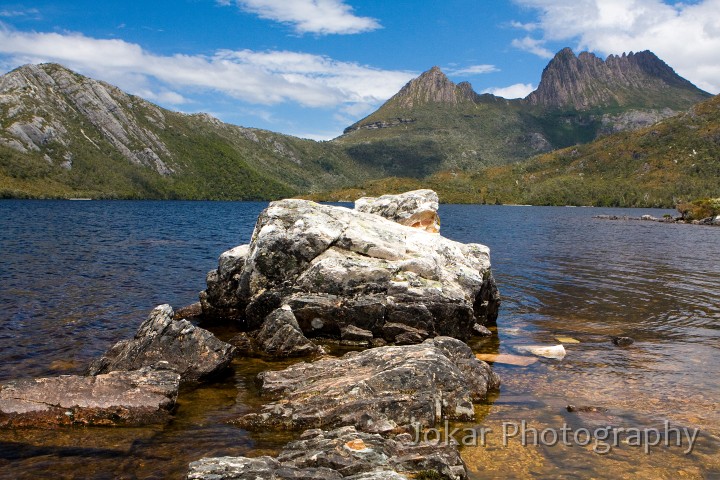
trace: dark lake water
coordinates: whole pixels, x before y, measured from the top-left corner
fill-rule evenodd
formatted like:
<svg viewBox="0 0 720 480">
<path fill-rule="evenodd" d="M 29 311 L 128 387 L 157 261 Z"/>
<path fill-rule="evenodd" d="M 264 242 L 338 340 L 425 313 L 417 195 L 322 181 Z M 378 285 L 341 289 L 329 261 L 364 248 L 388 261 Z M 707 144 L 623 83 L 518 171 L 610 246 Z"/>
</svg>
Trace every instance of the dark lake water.
<svg viewBox="0 0 720 480">
<path fill-rule="evenodd" d="M 504 383 L 499 393 L 478 409 L 478 424 L 492 429 L 485 446 L 466 447 L 461 451 L 474 478 L 720 478 L 720 238 L 720 228 L 633 221 L 610 221 L 591 218 L 599 214 L 639 215 L 673 213 L 665 210 L 442 205 L 442 234 L 458 241 L 488 244 L 494 271 L 503 299 L 496 337 L 472 344 L 477 353 L 518 353 L 517 346 L 532 344 L 556 345 L 558 336 L 571 337 L 580 343 L 566 343 L 567 355 L 563 360 L 543 359 L 527 367 L 494 364 Z M 131 337 L 153 307 L 163 302 L 179 307 L 196 301 L 207 271 L 215 267 L 217 256 L 226 249 L 248 242 L 257 216 L 267 204 L 243 202 L 1 201 L 0 206 L 0 380 L 81 372 L 89 361 L 120 339 Z M 189 462 L 208 455 L 257 455 L 272 452 L 288 438 L 282 435 L 249 435 L 225 422 L 257 403 L 252 377 L 262 369 L 283 367 L 281 363 L 236 362 L 236 374 L 216 384 L 180 394 L 177 417 L 168 426 L 139 429 L 89 429 L 0 432 L 0 478 L 182 478 Z M 618 427 L 644 429 L 666 425 L 701 429 L 693 451 L 685 455 L 687 444 L 644 448 L 625 441 L 601 456 L 588 445 L 523 445 L 517 437 L 502 445 L 502 425 L 524 422 L 537 429 Z M 567 404 L 600 406 L 608 410 L 600 413 L 567 413 Z M 636 340 L 630 348 L 618 348 L 609 341 L 613 335 L 629 335 Z"/>
</svg>

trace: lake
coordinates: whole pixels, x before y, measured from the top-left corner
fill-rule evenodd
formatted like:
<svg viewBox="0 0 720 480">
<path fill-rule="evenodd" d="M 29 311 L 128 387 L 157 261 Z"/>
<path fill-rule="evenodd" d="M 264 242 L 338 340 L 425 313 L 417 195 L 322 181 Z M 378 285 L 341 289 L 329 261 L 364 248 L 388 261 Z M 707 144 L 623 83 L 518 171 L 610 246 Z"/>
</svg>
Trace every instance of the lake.
<svg viewBox="0 0 720 480">
<path fill-rule="evenodd" d="M 493 269 L 503 300 L 495 336 L 472 343 L 475 352 L 519 354 L 518 345 L 558 345 L 557 337 L 570 337 L 580 343 L 565 343 L 567 354 L 563 360 L 543 359 L 527 367 L 494 364 L 503 384 L 499 392 L 477 408 L 478 421 L 460 428 L 487 428 L 486 443 L 461 449 L 472 478 L 720 478 L 720 228 L 637 221 L 611 221 L 592 218 L 600 214 L 662 216 L 667 210 L 633 209 L 441 205 L 442 234 L 457 241 L 482 243 L 490 246 Z M 0 201 L 0 380 L 78 373 L 116 341 L 131 337 L 153 307 L 164 302 L 178 308 L 196 301 L 207 271 L 215 267 L 219 253 L 249 240 L 257 215 L 267 204 L 250 202 L 68 201 Z M 282 368 L 286 364 L 236 360 L 234 374 L 202 389 L 181 391 L 176 418 L 167 426 L 130 429 L 81 428 L 51 431 L 0 431 L 0 478 L 183 478 L 188 463 L 204 456 L 273 454 L 290 437 L 286 434 L 250 434 L 226 423 L 259 403 L 253 379 L 260 370 Z M 691 452 L 687 438 L 661 438 L 657 447 L 624 435 L 605 453 L 599 434 L 609 426 L 646 433 L 670 427 L 699 432 Z M 611 344 L 611 336 L 630 335 L 636 343 L 624 349 Z M 552 442 L 552 432 L 569 431 L 569 440 Z M 595 411 L 567 412 L 570 405 L 599 407 Z M 229 328 L 215 332 L 223 339 L 235 333 Z"/>
</svg>

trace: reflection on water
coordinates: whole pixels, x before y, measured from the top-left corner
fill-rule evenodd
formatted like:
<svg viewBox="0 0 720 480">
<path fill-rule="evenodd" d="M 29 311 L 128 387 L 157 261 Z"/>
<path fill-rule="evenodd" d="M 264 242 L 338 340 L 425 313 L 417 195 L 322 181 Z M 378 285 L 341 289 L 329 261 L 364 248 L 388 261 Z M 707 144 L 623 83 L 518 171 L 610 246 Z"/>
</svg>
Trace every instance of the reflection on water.
<svg viewBox="0 0 720 480">
<path fill-rule="evenodd" d="M 494 364 L 504 383 L 487 405 L 478 405 L 478 426 L 493 429 L 486 446 L 464 447 L 462 452 L 474 478 L 713 478 L 720 475 L 719 341 L 720 333 L 720 228 L 592 219 L 593 215 L 628 211 L 534 207 L 442 206 L 443 234 L 460 241 L 485 243 L 491 247 L 494 272 L 504 298 L 496 336 L 472 343 L 476 352 L 518 354 L 517 345 L 557 343 L 556 336 L 570 336 L 581 343 L 564 345 L 568 354 L 562 361 L 543 359 L 528 367 Z M 165 302 L 178 306 L 193 302 L 219 252 L 248 240 L 262 203 L 153 202 L 8 202 L 0 202 L 0 363 L 0 381 L 15 377 L 80 373 L 89 360 L 119 339 L 131 336 L 153 306 Z M 152 478 L 183 477 L 188 462 L 207 455 L 256 455 L 272 453 L 290 437 L 283 435 L 252 436 L 225 422 L 258 404 L 253 376 L 265 368 L 282 368 L 285 364 L 237 361 L 235 373 L 217 384 L 181 394 L 176 419 L 168 426 L 143 429 L 81 429 L 56 432 L 28 431 L 0 432 L 0 478 L 111 478 L 115 477 Z M 592 445 L 522 445 L 517 437 L 502 445 L 503 424 L 524 422 L 535 429 L 647 428 L 662 427 L 665 422 L 702 431 L 693 452 L 686 456 L 680 447 L 656 447 L 646 454 L 643 448 L 622 443 L 603 456 L 593 451 Z M 623 349 L 612 345 L 611 336 L 632 336 L 636 343 Z M 602 407 L 599 412 L 567 412 L 567 404 Z M 632 211 L 633 217 L 648 213 L 660 217 L 665 211 Z"/>
</svg>

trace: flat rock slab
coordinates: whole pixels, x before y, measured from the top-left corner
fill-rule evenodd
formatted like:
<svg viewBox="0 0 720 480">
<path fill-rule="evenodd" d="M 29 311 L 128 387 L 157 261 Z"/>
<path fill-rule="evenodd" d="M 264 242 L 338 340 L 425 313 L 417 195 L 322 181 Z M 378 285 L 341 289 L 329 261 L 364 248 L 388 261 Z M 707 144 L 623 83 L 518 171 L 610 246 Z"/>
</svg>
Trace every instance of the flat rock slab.
<svg viewBox="0 0 720 480">
<path fill-rule="evenodd" d="M 129 372 L 116 372 L 95 376 L 81 376 L 65 375 L 57 377 L 17 380 L 0 385 L 0 426 L 5 428 L 28 427 L 48 428 L 73 425 L 136 426 L 168 420 L 177 398 L 180 377 L 176 372 L 148 369 Z"/>
<path fill-rule="evenodd" d="M 151 366 L 160 366 L 164 369 L 172 370 L 181 375 L 182 382 L 196 382 L 217 373 L 229 365 L 232 360 L 234 348 L 229 344 L 221 341 L 208 331 L 195 326 L 187 320 L 175 320 L 173 309 L 168 305 L 160 305 L 151 312 L 146 321 L 142 323 L 133 339 L 118 342 L 105 353 L 103 357 L 93 362 L 87 372 L 90 376 L 116 371 L 129 371 Z"/>
<path fill-rule="evenodd" d="M 277 458 L 267 457 L 252 458 L 234 457 L 205 458 L 190 464 L 188 478 L 194 480 L 207 480 L 220 478 L 247 479 L 337 479 L 369 480 L 374 479 L 403 479 L 412 478 L 420 472 L 433 471 L 439 478 L 458 480 L 467 478 L 466 468 L 455 446 L 442 443 L 415 442 L 410 434 L 402 434 L 389 438 L 357 431 L 355 427 L 349 426 L 329 431 L 317 429 L 305 431 L 298 440 L 287 444 Z"/>
<path fill-rule="evenodd" d="M 500 380 L 487 364 L 475 358 L 470 348 L 461 341 L 448 337 L 437 337 L 416 345 L 379 347 L 359 352 L 351 352 L 340 358 L 323 359 L 312 363 L 299 363 L 280 371 L 268 371 L 260 374 L 261 392 L 275 400 L 266 404 L 260 412 L 246 415 L 236 421 L 241 427 L 252 430 L 278 428 L 301 430 L 308 428 L 333 428 L 345 425 L 355 425 L 361 430 L 374 433 L 390 432 L 417 422 L 424 426 L 433 426 L 444 418 L 471 421 L 475 418 L 473 402 L 485 398 L 488 390 L 499 386 Z"/>
<path fill-rule="evenodd" d="M 539 360 L 535 357 L 531 357 L 507 354 L 475 354 L 476 358 L 485 362 L 498 363 L 519 366 L 528 366 L 537 362 Z"/>
</svg>

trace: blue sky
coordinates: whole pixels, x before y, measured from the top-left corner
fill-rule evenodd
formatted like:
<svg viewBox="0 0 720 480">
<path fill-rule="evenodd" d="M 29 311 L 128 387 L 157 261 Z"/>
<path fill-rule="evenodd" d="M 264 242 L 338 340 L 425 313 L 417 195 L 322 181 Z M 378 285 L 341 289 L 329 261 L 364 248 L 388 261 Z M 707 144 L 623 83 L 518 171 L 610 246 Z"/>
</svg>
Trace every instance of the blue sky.
<svg viewBox="0 0 720 480">
<path fill-rule="evenodd" d="M 0 70 L 4 73 L 26 63 L 57 62 L 89 76 L 104 80 L 165 107 L 184 112 L 207 112 L 226 122 L 316 139 L 330 139 L 340 134 L 344 128 L 373 111 L 412 78 L 437 64 L 455 81 L 470 81 L 477 92 L 489 92 L 509 98 L 522 97 L 537 87 L 542 70 L 554 53 L 564 47 L 592 51 L 601 56 L 649 49 L 698 86 L 712 93 L 720 93 L 720 0 L 665 2 L 658 0 L 238 0 L 153 0 L 148 2 L 35 0 L 31 2 L 0 1 Z"/>
</svg>

